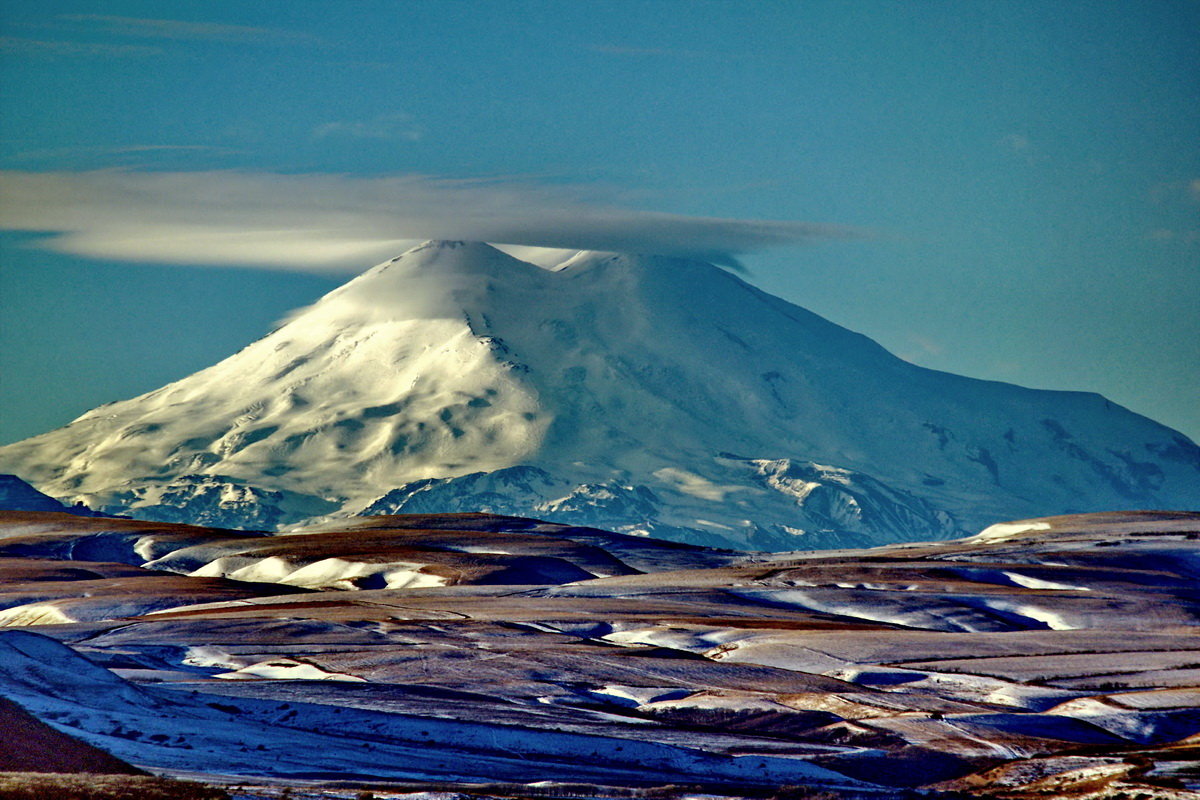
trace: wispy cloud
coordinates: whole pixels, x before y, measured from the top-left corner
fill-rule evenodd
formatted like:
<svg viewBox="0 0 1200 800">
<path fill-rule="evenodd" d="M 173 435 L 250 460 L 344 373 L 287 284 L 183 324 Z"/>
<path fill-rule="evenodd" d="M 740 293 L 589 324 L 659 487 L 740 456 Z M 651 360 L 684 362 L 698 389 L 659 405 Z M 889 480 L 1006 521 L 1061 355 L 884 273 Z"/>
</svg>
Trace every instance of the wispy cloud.
<svg viewBox="0 0 1200 800">
<path fill-rule="evenodd" d="M 317 38 L 309 34 L 270 28 L 219 23 L 186 21 L 174 19 L 147 18 L 94 14 L 61 14 L 56 16 L 56 20 L 89 32 L 121 37 L 181 41 L 213 41 L 237 43 L 288 43 L 315 42 Z"/>
<path fill-rule="evenodd" d="M 209 145 L 161 145 L 135 145 L 123 146 L 111 148 L 113 152 L 124 153 L 133 153 L 166 151 L 205 151 L 224 150 L 228 149 Z"/>
<path fill-rule="evenodd" d="M 946 350 L 944 344 L 921 333 L 911 331 L 907 333 L 908 348 L 898 353 L 901 358 L 911 363 L 922 365 L 927 365 L 944 355 Z"/>
<path fill-rule="evenodd" d="M 13 26 L 38 31 L 41 35 L 0 37 L 0 52 L 21 56 L 48 57 L 153 57 L 166 53 L 163 44 L 183 42 L 211 42 L 282 45 L 319 43 L 320 39 L 310 34 L 277 29 L 230 24 L 166 19 L 130 17 L 96 14 L 60 14 L 49 20 Z"/>
<path fill-rule="evenodd" d="M 289 175 L 255 172 L 133 172 L 129 171 L 55 172 L 0 171 L 0 229 L 43 232 L 52 235 L 38 240 L 40 246 L 89 257 L 180 264 L 242 265 L 313 271 L 360 270 L 372 260 L 393 255 L 411 239 L 462 239 L 547 247 L 657 253 L 696 257 L 737 267 L 737 254 L 772 246 L 863 235 L 860 231 L 813 223 L 691 217 L 622 207 L 586 188 L 513 181 L 445 179 L 425 176 L 363 177 L 321 174 Z"/>
<path fill-rule="evenodd" d="M 1043 149 L 1038 142 L 1025 133 L 1019 132 L 1012 132 L 1002 137 L 998 142 L 1000 150 L 1013 160 L 1031 166 L 1048 161 L 1048 155 Z"/>
<path fill-rule="evenodd" d="M 1200 229 L 1182 229 L 1160 228 L 1149 231 L 1145 237 L 1154 242 L 1179 244 L 1190 246 L 1200 244 Z"/>
<path fill-rule="evenodd" d="M 22 38 L 16 37 L 0 37 L 0 52 L 26 56 L 101 57 L 149 57 L 162 55 L 164 51 L 161 47 L 144 45 L 66 41 Z"/>
<path fill-rule="evenodd" d="M 170 167 L 177 169 L 220 169 L 234 157 L 244 155 L 245 151 L 230 147 L 202 144 L 177 144 L 137 142 L 115 145 L 73 145 L 58 147 L 39 147 L 32 139 L 4 141 L 6 153 L 0 155 L 0 170 L 5 168 L 33 171 L 49 170 L 74 171 L 105 169 L 152 170 Z"/>
<path fill-rule="evenodd" d="M 1154 182 L 1147 188 L 1147 197 L 1152 203 L 1162 206 L 1177 206 L 1181 203 L 1192 204 L 1200 201 L 1200 178 L 1188 179 L 1178 179 Z"/>
<path fill-rule="evenodd" d="M 232 148 L 209 145 L 136 144 L 115 146 L 99 145 L 84 145 L 68 147 L 36 149 L 15 153 L 7 158 L 14 161 L 27 161 L 48 158 L 59 158 L 77 156 L 132 155 L 153 154 L 157 153 L 172 154 L 183 153 L 228 154 L 241 152 Z"/>
<path fill-rule="evenodd" d="M 1002 148 L 1008 151 L 1016 153 L 1025 153 L 1032 149 L 1033 145 L 1032 141 L 1027 135 L 1020 133 L 1012 133 L 1001 138 L 1000 143 Z"/>
<path fill-rule="evenodd" d="M 703 53 L 696 51 L 669 48 L 653 47 L 639 47 L 616 45 L 601 44 L 585 46 L 587 50 L 598 53 L 617 56 L 674 56 L 690 58 L 701 57 Z"/>
<path fill-rule="evenodd" d="M 386 141 L 419 141 L 424 134 L 423 128 L 415 122 L 414 117 L 406 113 L 398 112 L 378 116 L 367 120 L 329 122 L 315 127 L 312 132 L 313 138 L 321 139 L 342 137 Z"/>
</svg>

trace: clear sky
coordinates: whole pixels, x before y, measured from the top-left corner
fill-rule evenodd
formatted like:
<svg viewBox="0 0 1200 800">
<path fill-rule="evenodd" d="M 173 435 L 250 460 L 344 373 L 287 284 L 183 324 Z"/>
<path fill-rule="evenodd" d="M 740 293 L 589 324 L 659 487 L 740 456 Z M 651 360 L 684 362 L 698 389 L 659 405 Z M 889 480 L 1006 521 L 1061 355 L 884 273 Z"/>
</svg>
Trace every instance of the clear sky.
<svg viewBox="0 0 1200 800">
<path fill-rule="evenodd" d="M 1200 2 L 1180 1 L 788 2 L 477 2 L 133 1 L 0 0 L 0 443 L 62 425 L 92 406 L 147 391 L 228 355 L 406 238 L 492 236 L 553 245 L 735 254 L 758 285 L 879 341 L 898 355 L 925 366 L 1035 387 L 1093 391 L 1200 439 Z"/>
</svg>

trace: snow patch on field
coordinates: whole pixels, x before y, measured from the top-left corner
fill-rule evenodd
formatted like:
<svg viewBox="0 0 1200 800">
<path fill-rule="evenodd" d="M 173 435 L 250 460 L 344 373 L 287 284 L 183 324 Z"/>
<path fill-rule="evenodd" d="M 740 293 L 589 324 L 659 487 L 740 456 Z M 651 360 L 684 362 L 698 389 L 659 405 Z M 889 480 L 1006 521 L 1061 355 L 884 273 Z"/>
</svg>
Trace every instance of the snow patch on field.
<svg viewBox="0 0 1200 800">
<path fill-rule="evenodd" d="M 133 548 L 135 553 L 146 562 L 153 561 L 156 557 L 153 551 L 157 540 L 152 536 L 142 536 L 136 542 Z"/>
<path fill-rule="evenodd" d="M 195 646 L 187 648 L 186 653 L 181 663 L 187 666 L 206 668 L 219 668 L 227 670 L 236 670 L 246 666 L 241 660 L 216 646 Z"/>
<path fill-rule="evenodd" d="M 1190 687 L 1181 689 L 1163 689 L 1147 691 L 1125 692 L 1109 696 L 1108 700 L 1123 707 L 1134 709 L 1194 708 L 1200 705 L 1200 687 Z"/>
<path fill-rule="evenodd" d="M 619 704 L 634 707 L 656 702 L 681 699 L 692 694 L 692 690 L 673 687 L 650 687 L 630 686 L 610 684 L 588 691 L 591 695 L 615 701 Z"/>
<path fill-rule="evenodd" d="M 1036 623 L 1041 623 L 1051 630 L 1075 630 L 1083 627 L 1068 620 L 1063 614 L 1038 605 L 995 599 L 989 599 L 982 604 L 985 606 L 1030 620 Z"/>
<path fill-rule="evenodd" d="M 813 611 L 867 621 L 929 630 L 978 632 L 994 629 L 996 623 L 993 618 L 968 605 L 956 603 L 953 598 L 927 598 L 892 595 L 866 590 L 849 589 L 827 590 L 820 588 L 806 589 L 747 589 L 737 588 L 729 593 L 750 599 L 783 604 Z M 855 595 L 858 591 L 869 592 L 869 596 Z"/>
<path fill-rule="evenodd" d="M 73 623 L 77 621 L 52 604 L 35 603 L 11 607 L 0 612 L 0 627 L 12 627 L 42 625 L 53 625 Z"/>
<path fill-rule="evenodd" d="M 250 559 L 235 557 L 221 557 L 187 574 L 193 577 L 224 577 L 232 579 L 253 582 L 278 583 L 295 569 L 286 560 L 276 557 L 261 559 Z"/>
<path fill-rule="evenodd" d="M 326 671 L 310 663 L 306 663 L 287 658 L 282 658 L 258 662 L 233 671 L 216 674 L 215 678 L 236 680 L 251 679 L 316 680 L 367 682 L 364 678 L 342 673 Z"/>
<path fill-rule="evenodd" d="M 1020 683 L 982 675 L 939 672 L 926 672 L 922 678 L 899 686 L 902 691 L 926 693 L 968 702 L 978 702 L 1039 712 L 1076 697 L 1076 693 L 1060 689 Z M 831 674 L 841 678 L 849 672 Z"/>
<path fill-rule="evenodd" d="M 1081 586 L 1068 584 L 1036 578 L 1009 571 L 1001 571 L 1003 575 L 1016 585 L 1025 588 L 1064 591 L 1091 591 L 1090 587 Z"/>
<path fill-rule="evenodd" d="M 378 576 L 380 585 L 372 588 L 425 588 L 446 586 L 447 578 L 421 571 L 425 564 L 405 561 L 385 562 L 362 562 L 333 557 L 297 566 L 282 558 L 275 556 L 259 559 L 234 556 L 226 558 L 219 558 L 190 573 L 193 577 L 225 577 L 241 581 L 282 584 L 314 589 L 358 589 L 365 580 Z"/>
<path fill-rule="evenodd" d="M 642 645 L 674 649 L 700 653 L 746 636 L 744 632 L 729 629 L 698 627 L 694 628 L 678 626 L 655 626 L 653 627 L 641 627 L 615 631 L 598 637 L 614 643 L 626 645 Z"/>
<path fill-rule="evenodd" d="M 1044 522 L 1016 522 L 1012 523 L 1002 523 L 991 525 L 969 540 L 978 543 L 990 543 L 1006 541 L 1019 535 L 1030 531 L 1051 530 L 1051 524 Z"/>
</svg>

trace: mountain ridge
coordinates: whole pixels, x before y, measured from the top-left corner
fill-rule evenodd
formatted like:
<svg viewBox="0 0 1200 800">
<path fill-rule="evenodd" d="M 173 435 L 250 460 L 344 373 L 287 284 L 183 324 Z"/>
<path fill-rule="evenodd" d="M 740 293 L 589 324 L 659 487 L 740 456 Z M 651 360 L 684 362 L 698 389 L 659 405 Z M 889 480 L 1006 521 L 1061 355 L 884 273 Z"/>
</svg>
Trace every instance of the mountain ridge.
<svg viewBox="0 0 1200 800">
<path fill-rule="evenodd" d="M 545 512 L 548 519 L 714 544 L 786 549 L 938 538 L 973 532 L 998 519 L 1094 510 L 1200 506 L 1200 449 L 1186 437 L 1095 395 L 1030 389 L 929 370 L 903 361 L 871 341 L 704 262 L 655 256 L 578 251 L 533 264 L 481 243 L 428 242 L 373 268 L 292 315 L 272 332 L 219 363 L 148 394 L 90 411 L 66 427 L 0 449 L 0 465 L 53 495 L 112 511 L 186 515 L 201 507 L 227 510 L 202 518 L 211 525 L 236 522 L 239 491 L 289 493 L 277 512 L 250 514 L 257 526 L 278 527 L 333 513 L 467 510 Z M 521 507 L 500 502 L 516 485 L 518 467 L 542 471 Z M 481 495 L 479 475 L 491 476 L 491 506 Z M 410 499 L 379 506 L 397 491 Z"/>
</svg>

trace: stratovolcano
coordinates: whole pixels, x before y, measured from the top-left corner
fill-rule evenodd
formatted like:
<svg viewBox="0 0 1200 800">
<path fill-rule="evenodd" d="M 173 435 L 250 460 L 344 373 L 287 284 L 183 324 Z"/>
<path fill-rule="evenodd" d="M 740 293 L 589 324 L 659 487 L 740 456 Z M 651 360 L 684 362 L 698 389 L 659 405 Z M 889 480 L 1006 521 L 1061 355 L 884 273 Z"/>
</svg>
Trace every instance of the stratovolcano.
<svg viewBox="0 0 1200 800">
<path fill-rule="evenodd" d="M 228 359 L 148 394 L 95 409 L 62 428 L 0 449 L 0 471 L 13 472 L 54 497 L 146 518 L 245 527 L 277 527 L 332 514 L 488 510 L 713 544 L 793 549 L 950 537 L 977 530 L 996 520 L 1111 509 L 1200 507 L 1200 449 L 1183 435 L 1092 394 L 1035 390 L 928 370 L 899 359 L 869 339 L 758 289 L 723 268 L 693 260 L 629 254 L 548 251 L 521 259 L 484 243 L 427 242 L 358 276 Z"/>
</svg>

